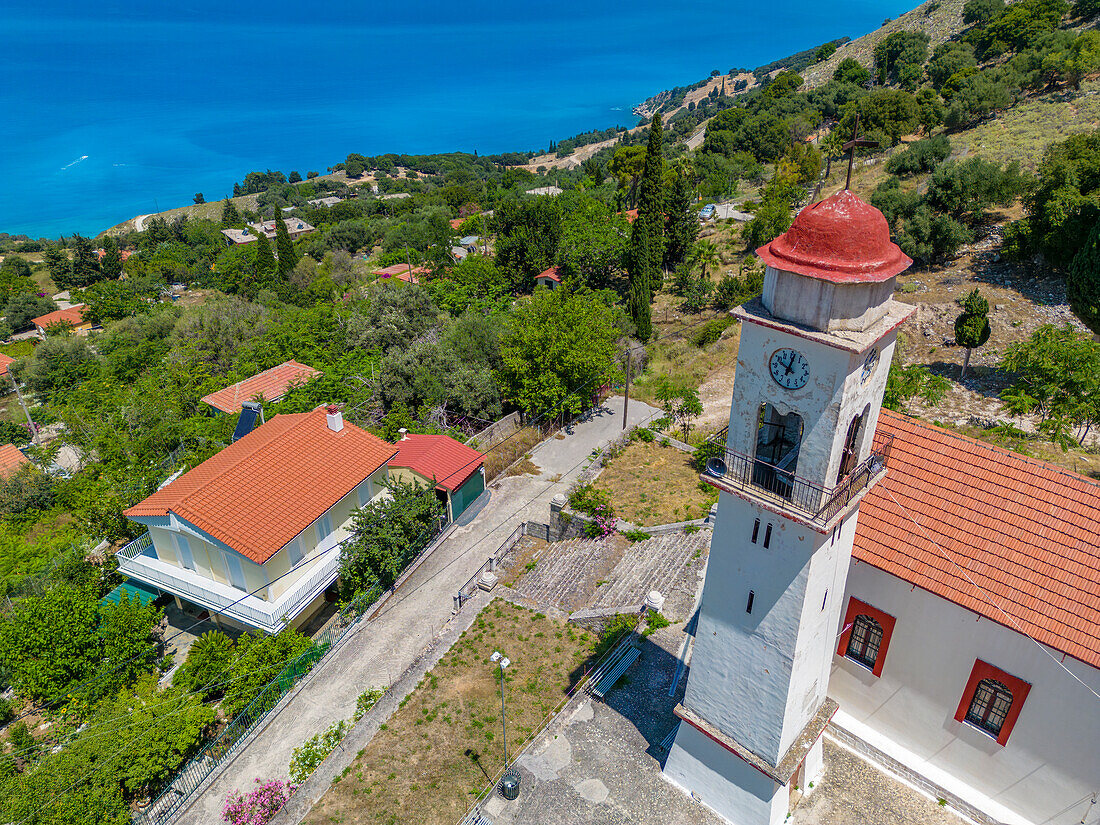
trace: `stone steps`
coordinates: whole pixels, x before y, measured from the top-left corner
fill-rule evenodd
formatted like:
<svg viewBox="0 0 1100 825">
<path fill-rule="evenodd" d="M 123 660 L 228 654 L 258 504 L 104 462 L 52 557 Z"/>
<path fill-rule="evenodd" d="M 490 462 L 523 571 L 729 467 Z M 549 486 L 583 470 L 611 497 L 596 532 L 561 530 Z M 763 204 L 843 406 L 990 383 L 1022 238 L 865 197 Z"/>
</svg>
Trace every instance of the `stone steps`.
<svg viewBox="0 0 1100 825">
<path fill-rule="evenodd" d="M 699 550 L 705 551 L 710 544 L 711 530 L 701 530 L 692 534 L 678 533 L 659 536 L 636 543 L 626 550 L 609 579 L 609 584 L 601 589 L 593 607 L 607 607 L 640 605 L 651 590 L 656 590 L 667 596 L 685 566 Z"/>
<path fill-rule="evenodd" d="M 535 567 L 523 575 L 516 583 L 515 589 L 533 600 L 544 603 L 564 604 L 573 593 L 580 582 L 592 567 L 596 566 L 605 553 L 602 540 L 583 538 L 550 544 L 537 555 Z"/>
</svg>

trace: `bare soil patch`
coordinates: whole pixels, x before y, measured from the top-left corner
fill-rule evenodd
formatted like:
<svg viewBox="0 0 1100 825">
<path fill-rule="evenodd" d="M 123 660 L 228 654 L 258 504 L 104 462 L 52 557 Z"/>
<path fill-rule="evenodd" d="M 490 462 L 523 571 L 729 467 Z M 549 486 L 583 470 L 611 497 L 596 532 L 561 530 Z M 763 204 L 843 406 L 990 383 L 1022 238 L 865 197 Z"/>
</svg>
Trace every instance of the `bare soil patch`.
<svg viewBox="0 0 1100 825">
<path fill-rule="evenodd" d="M 308 815 L 305 823 L 361 823 L 449 825 L 459 821 L 503 765 L 499 670 L 488 658 L 495 649 L 512 660 L 504 675 L 509 751 L 513 756 L 541 729 L 583 675 L 596 638 L 591 633 L 495 599 L 408 698 Z"/>
<path fill-rule="evenodd" d="M 642 527 L 703 518 L 717 497 L 717 492 L 708 486 L 703 490 L 698 474 L 689 464 L 690 454 L 658 442 L 648 443 L 636 441 L 630 444 L 602 470 L 595 483 L 596 487 L 609 493 L 616 515 Z"/>
</svg>

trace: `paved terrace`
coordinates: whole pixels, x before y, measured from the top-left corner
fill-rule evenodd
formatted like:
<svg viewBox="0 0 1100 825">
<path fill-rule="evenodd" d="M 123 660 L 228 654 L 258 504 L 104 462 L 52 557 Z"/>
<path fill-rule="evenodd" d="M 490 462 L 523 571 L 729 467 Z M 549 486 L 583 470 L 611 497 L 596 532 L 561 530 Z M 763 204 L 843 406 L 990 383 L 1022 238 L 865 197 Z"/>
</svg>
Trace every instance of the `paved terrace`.
<svg viewBox="0 0 1100 825">
<path fill-rule="evenodd" d="M 520 797 L 511 803 L 495 793 L 480 806 L 481 825 L 618 825 L 628 823 L 660 823 L 664 825 L 729 825 L 724 820 L 665 780 L 660 771 L 667 754 L 662 745 L 676 722 L 671 710 L 683 695 L 684 679 L 670 698 L 669 687 L 676 668 L 675 652 L 684 638 L 682 623 L 657 632 L 643 643 L 643 654 L 603 703 L 583 695 L 573 700 L 515 763 L 523 779 Z M 790 825 L 962 825 L 966 820 L 862 760 L 826 736 L 825 745 L 826 773 L 789 819 Z"/>
</svg>

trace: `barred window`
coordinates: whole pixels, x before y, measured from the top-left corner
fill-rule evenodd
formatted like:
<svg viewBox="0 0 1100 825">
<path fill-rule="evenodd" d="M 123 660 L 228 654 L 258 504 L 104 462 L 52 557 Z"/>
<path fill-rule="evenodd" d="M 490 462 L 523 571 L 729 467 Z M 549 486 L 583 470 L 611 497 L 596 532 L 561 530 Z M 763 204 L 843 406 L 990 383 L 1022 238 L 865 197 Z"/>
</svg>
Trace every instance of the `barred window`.
<svg viewBox="0 0 1100 825">
<path fill-rule="evenodd" d="M 882 642 L 883 634 L 882 626 L 873 618 L 863 613 L 854 618 L 847 649 L 846 656 L 870 669 L 874 668 Z"/>
<path fill-rule="evenodd" d="M 1004 684 L 994 679 L 983 679 L 978 683 L 966 714 L 965 721 L 997 737 L 1000 733 L 1012 705 L 1013 698 L 1010 689 Z"/>
</svg>

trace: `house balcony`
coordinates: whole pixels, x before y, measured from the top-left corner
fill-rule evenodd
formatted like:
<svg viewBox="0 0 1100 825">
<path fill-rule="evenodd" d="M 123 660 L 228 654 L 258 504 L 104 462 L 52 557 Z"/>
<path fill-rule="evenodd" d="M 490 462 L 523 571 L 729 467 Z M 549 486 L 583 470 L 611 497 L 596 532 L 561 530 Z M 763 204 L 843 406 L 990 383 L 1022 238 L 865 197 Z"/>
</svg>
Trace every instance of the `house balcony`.
<svg viewBox="0 0 1100 825">
<path fill-rule="evenodd" d="M 342 525 L 309 555 L 317 557 L 306 566 L 295 582 L 275 600 L 270 601 L 201 575 L 194 571 L 165 562 L 156 557 L 151 537 L 148 532 L 116 552 L 120 573 L 209 610 L 213 614 L 230 619 L 249 627 L 273 634 L 288 626 L 294 618 L 338 578 L 341 547 L 348 536 L 347 525 Z"/>
<path fill-rule="evenodd" d="M 840 516 L 846 514 L 871 487 L 885 475 L 892 438 L 870 454 L 834 487 L 828 487 L 797 476 L 784 468 L 732 450 L 725 446 L 726 433 L 724 429 L 708 441 L 707 450 L 709 456 L 701 479 L 721 490 L 754 500 L 772 511 L 806 525 L 821 533 L 829 533 Z"/>
</svg>

